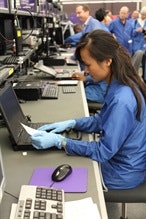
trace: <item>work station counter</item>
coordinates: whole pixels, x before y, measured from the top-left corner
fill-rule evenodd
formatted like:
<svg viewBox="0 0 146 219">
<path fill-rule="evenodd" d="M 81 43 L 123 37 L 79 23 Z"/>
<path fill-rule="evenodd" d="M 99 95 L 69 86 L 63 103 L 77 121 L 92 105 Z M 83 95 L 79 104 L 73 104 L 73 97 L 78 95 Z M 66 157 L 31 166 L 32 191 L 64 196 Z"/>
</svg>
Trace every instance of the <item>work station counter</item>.
<svg viewBox="0 0 146 219">
<path fill-rule="evenodd" d="M 65 163 L 69 164 L 73 167 L 83 167 L 87 168 L 88 172 L 87 187 L 87 191 L 79 193 L 65 193 L 65 201 L 69 201 L 82 199 L 88 197 L 92 197 L 93 201 L 97 204 L 102 219 L 108 219 L 107 215 L 103 192 L 98 163 L 88 158 L 79 156 L 71 156 L 66 154 L 64 150 L 52 149 L 41 151 L 37 150 L 29 151 L 13 151 L 10 141 L 8 132 L 6 128 L 0 128 L 1 149 L 3 157 L 4 167 L 7 181 L 5 191 L 8 193 L 5 193 L 0 207 L 0 218 L 5 219 L 9 219 L 9 216 L 12 203 L 17 203 L 17 199 L 14 197 L 18 197 L 19 195 L 21 185 L 25 184 L 29 184 L 30 179 L 35 168 L 42 167 L 47 168 L 52 167 L 56 167 L 60 165 Z M 55 100 L 44 100 L 40 99 L 36 101 L 27 101 L 21 104 L 22 109 L 25 115 L 30 115 L 32 122 L 53 122 L 60 121 L 77 118 L 89 115 L 88 108 L 84 91 L 84 87 L 82 82 L 79 82 L 76 88 L 76 93 L 66 94 L 62 93 L 62 86 L 59 87 L 59 98 Z M 92 135 L 83 134 L 82 137 L 83 140 L 92 140 Z M 9 195 L 12 194 L 13 196 Z"/>
</svg>

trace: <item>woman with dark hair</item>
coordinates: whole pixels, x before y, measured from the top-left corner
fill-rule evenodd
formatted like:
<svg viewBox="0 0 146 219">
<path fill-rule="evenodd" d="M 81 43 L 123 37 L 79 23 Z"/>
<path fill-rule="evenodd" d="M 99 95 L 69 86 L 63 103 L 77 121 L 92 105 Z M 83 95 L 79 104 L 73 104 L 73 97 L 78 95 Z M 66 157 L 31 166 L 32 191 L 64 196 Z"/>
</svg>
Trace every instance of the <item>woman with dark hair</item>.
<svg viewBox="0 0 146 219">
<path fill-rule="evenodd" d="M 76 49 L 76 56 L 79 61 L 84 63 L 85 67 L 85 71 L 89 72 L 94 81 L 105 80 L 108 86 L 104 104 L 100 112 L 93 116 L 59 122 L 40 127 L 40 130 L 53 130 L 49 133 L 41 131 L 36 134 L 32 135 L 32 143 L 35 148 L 40 149 L 51 147 L 55 145 L 58 149 L 65 148 L 66 153 L 75 155 L 76 154 L 88 157 L 100 163 L 104 182 L 107 188 L 118 189 L 123 189 L 134 188 L 146 180 L 146 85 L 138 75 L 133 67 L 129 53 L 118 43 L 110 33 L 102 30 L 96 30 L 83 36 L 80 41 Z M 75 128 L 80 131 L 88 133 L 100 133 L 99 140 L 90 142 L 68 139 L 57 133 L 58 133 L 68 128 Z"/>
</svg>

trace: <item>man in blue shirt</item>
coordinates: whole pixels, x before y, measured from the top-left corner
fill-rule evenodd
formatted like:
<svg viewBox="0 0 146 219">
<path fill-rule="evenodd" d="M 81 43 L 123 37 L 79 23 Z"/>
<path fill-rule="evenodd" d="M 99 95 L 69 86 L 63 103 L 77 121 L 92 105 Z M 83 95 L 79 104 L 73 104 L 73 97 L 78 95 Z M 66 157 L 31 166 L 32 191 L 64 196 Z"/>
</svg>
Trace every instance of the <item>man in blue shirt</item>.
<svg viewBox="0 0 146 219">
<path fill-rule="evenodd" d="M 79 19 L 83 25 L 83 27 L 82 31 L 73 35 L 72 35 L 65 39 L 65 43 L 69 43 L 73 46 L 76 46 L 80 39 L 85 33 L 90 32 L 96 29 L 103 29 L 103 28 L 100 22 L 92 17 L 91 15 L 90 17 L 90 10 L 88 6 L 89 5 L 78 5 L 76 8 L 76 14 Z"/>
<path fill-rule="evenodd" d="M 131 22 L 128 21 L 129 10 L 128 7 L 124 6 L 120 9 L 119 13 L 119 17 L 114 20 L 110 22 L 109 27 L 108 25 L 109 30 L 121 45 L 125 47 L 129 52 L 132 56 L 132 30 L 133 30 Z"/>
<path fill-rule="evenodd" d="M 133 27 L 134 29 L 133 24 L 132 22 L 128 20 L 129 10 L 129 8 L 125 6 L 122 6 L 119 13 L 119 17 L 111 22 L 110 23 L 108 27 L 110 32 L 111 32 L 120 44 L 126 48 L 129 52 L 132 58 L 132 62 L 137 72 L 138 72 L 140 65 L 142 61 L 143 53 L 139 50 L 133 50 Z"/>
<path fill-rule="evenodd" d="M 146 80 L 146 79 L 144 76 L 145 71 L 146 67 L 145 61 L 146 63 L 146 57 L 145 53 L 146 49 L 146 6 L 145 6 L 141 9 L 140 13 L 140 17 L 138 19 L 134 20 L 133 25 L 133 35 L 132 33 L 133 41 L 133 60 L 135 56 L 135 54 L 139 53 L 139 60 L 136 61 L 139 61 L 137 65 L 141 65 L 140 64 L 142 61 L 143 73 L 143 79 Z M 141 53 L 141 57 L 140 55 Z"/>
</svg>

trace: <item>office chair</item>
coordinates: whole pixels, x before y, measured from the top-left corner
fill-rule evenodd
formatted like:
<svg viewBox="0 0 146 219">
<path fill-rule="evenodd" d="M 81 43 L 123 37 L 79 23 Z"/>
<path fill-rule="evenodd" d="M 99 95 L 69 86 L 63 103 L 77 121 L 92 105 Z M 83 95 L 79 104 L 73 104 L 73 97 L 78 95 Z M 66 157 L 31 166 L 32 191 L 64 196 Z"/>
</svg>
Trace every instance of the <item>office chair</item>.
<svg viewBox="0 0 146 219">
<path fill-rule="evenodd" d="M 102 103 L 95 102 L 87 100 L 88 107 L 89 109 L 89 113 L 93 113 L 94 114 L 98 111 L 100 111 L 102 107 Z"/>
<path fill-rule="evenodd" d="M 104 193 L 105 201 L 108 202 L 122 203 L 122 217 L 121 215 L 120 219 L 128 219 L 127 214 L 127 203 L 146 203 L 146 180 L 144 183 L 137 187 L 132 189 L 122 190 L 110 190 L 109 188 L 108 192 L 105 191 Z"/>
</svg>

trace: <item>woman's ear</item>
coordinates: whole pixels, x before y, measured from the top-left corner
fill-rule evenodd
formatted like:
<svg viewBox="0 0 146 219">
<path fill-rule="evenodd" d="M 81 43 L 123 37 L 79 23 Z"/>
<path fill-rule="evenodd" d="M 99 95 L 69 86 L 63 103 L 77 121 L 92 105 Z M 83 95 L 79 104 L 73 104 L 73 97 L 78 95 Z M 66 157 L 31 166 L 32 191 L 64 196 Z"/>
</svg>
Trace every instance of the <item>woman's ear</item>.
<svg viewBox="0 0 146 219">
<path fill-rule="evenodd" d="M 111 60 L 110 58 L 106 60 L 107 66 L 110 66 L 112 62 L 112 58 Z"/>
</svg>

